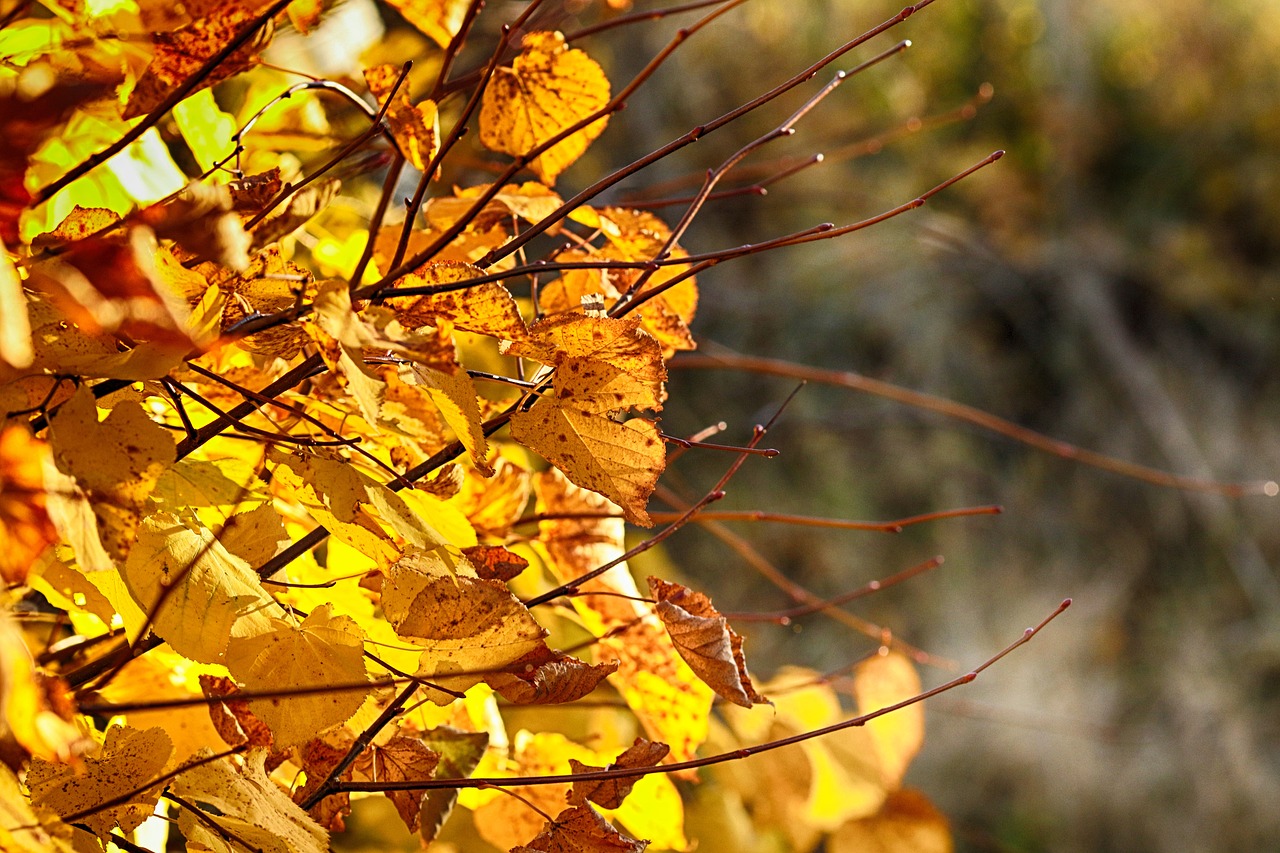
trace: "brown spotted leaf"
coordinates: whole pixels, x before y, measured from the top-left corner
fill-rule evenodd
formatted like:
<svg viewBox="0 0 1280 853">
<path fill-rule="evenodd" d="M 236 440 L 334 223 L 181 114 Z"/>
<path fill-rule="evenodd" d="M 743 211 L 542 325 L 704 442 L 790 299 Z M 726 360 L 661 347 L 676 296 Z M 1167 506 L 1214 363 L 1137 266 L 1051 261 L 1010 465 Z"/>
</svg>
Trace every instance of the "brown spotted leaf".
<svg viewBox="0 0 1280 853">
<path fill-rule="evenodd" d="M 520 157 L 594 114 L 608 103 L 610 94 L 609 82 L 600 66 L 583 51 L 568 48 L 562 34 L 555 32 L 536 32 L 525 36 L 522 52 L 509 68 L 499 68 L 484 92 L 480 116 L 481 140 L 489 149 Z M 529 165 L 544 183 L 551 184 L 562 171 L 579 158 L 590 144 L 604 129 L 608 118 L 601 118 L 536 156 Z"/>
<path fill-rule="evenodd" d="M 161 776 L 172 750 L 172 743 L 163 728 L 155 727 L 144 731 L 118 726 L 108 730 L 100 757 L 85 758 L 83 773 L 70 765 L 50 763 L 39 759 L 33 761 L 26 780 L 33 806 L 50 808 L 69 822 L 84 824 L 104 841 L 114 827 L 129 833 L 150 816 L 164 786 L 161 782 L 136 794 L 125 802 L 103 808 L 104 804 Z"/>
<path fill-rule="evenodd" d="M 223 740 L 230 746 L 237 746 L 246 743 L 253 747 L 271 748 L 274 739 L 270 728 L 251 711 L 248 700 L 234 698 L 240 689 L 231 679 L 201 673 L 199 680 L 204 696 L 220 700 L 208 704 L 208 710 L 213 726 Z"/>
<path fill-rule="evenodd" d="M 515 848 L 510 853 L 639 853 L 647 848 L 648 842 L 631 839 L 621 834 L 588 805 L 570 807 L 561 812 L 554 820 L 547 823 L 543 832 L 527 845 Z"/>
<path fill-rule="evenodd" d="M 395 309 L 397 317 L 404 326 L 411 329 L 447 320 L 457 328 L 506 340 L 518 340 L 524 337 L 526 328 L 514 299 L 504 286 L 496 282 L 445 290 L 426 296 L 387 299 L 387 303 Z M 463 285 L 484 273 L 473 265 L 456 261 L 432 261 L 395 281 L 395 288 Z"/>
<path fill-rule="evenodd" d="M 615 779 L 575 781 L 569 797 L 569 805 L 582 806 L 589 801 L 608 809 L 618 809 L 641 776 Z M 604 768 L 590 766 L 571 759 L 570 764 L 575 774 L 605 769 L 629 769 L 653 767 L 659 764 L 671 750 L 666 744 L 651 742 L 637 737 L 635 742 L 614 761 Z"/>
<path fill-rule="evenodd" d="M 463 553 L 471 562 L 479 577 L 505 583 L 518 576 L 529 564 L 528 560 L 500 546 L 478 545 L 462 549 Z"/>
<path fill-rule="evenodd" d="M 657 600 L 656 610 L 681 656 L 699 677 L 723 698 L 744 707 L 769 701 L 756 692 L 746 669 L 742 638 L 728 626 L 727 620 L 716 610 L 707 596 L 677 584 L 651 576 L 648 581 L 652 596 Z"/>
<path fill-rule="evenodd" d="M 206 16 L 174 31 L 158 33 L 153 38 L 153 58 L 135 87 L 124 112 L 125 120 L 141 116 L 156 108 L 172 91 L 197 73 L 206 62 L 260 17 L 260 10 L 233 4 L 217 8 Z M 220 63 L 202 82 L 200 88 L 208 87 L 246 69 L 260 51 L 267 46 L 275 27 L 269 23 L 245 44 Z"/>
<path fill-rule="evenodd" d="M 617 670 L 618 664 L 613 662 L 593 666 L 575 658 L 542 647 L 515 661 L 501 672 L 485 675 L 485 681 L 505 699 L 518 705 L 565 704 L 579 700 L 593 692 L 602 680 Z"/>
</svg>

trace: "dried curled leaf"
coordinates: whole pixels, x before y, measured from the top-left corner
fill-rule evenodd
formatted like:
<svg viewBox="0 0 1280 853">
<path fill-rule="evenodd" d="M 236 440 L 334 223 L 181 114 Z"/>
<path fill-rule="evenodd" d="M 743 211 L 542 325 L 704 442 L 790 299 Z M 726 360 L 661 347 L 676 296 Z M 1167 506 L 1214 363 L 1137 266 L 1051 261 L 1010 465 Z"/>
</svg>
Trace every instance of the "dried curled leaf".
<svg viewBox="0 0 1280 853">
<path fill-rule="evenodd" d="M 621 834 L 588 805 L 570 807 L 563 811 L 553 820 L 548 822 L 543 832 L 527 845 L 514 848 L 510 853 L 639 853 L 647 848 L 648 842 L 629 838 Z"/>
<path fill-rule="evenodd" d="M 656 610 L 681 656 L 699 677 L 723 698 L 744 707 L 769 701 L 757 693 L 747 672 L 741 637 L 729 627 L 727 621 L 714 607 L 708 597 L 681 585 L 650 576 L 648 582 L 652 596 L 657 600 Z"/>
<path fill-rule="evenodd" d="M 517 576 L 529 565 L 528 560 L 500 546 L 478 545 L 462 549 L 464 554 L 472 564 L 479 577 L 505 583 Z"/>
<path fill-rule="evenodd" d="M 344 780 L 390 782 L 428 781 L 434 777 L 441 758 L 423 739 L 397 734 L 384 743 L 372 744 L 362 751 L 340 777 Z M 327 778 L 355 743 L 354 737 L 345 729 L 328 739 L 311 741 L 302 750 L 303 765 L 308 775 L 308 783 L 294 795 L 300 800 L 309 796 L 312 788 Z M 428 793 L 428 789 L 408 789 L 385 792 L 410 832 L 418 832 L 422 802 Z M 321 807 L 332 828 L 342 828 L 341 816 L 347 809 L 347 794 L 327 797 L 312 813 L 314 817 Z"/>
<path fill-rule="evenodd" d="M 580 806 L 589 801 L 608 809 L 618 809 L 641 776 L 606 780 L 593 780 L 575 781 L 569 797 L 570 805 Z M 570 763 L 575 774 L 604 769 L 629 769 L 656 767 L 671 750 L 666 744 L 651 742 L 638 737 L 633 744 L 605 768 L 590 766 L 571 758 Z"/>
<path fill-rule="evenodd" d="M 172 743 L 163 728 L 155 727 L 144 731 L 118 726 L 108 730 L 100 756 L 84 758 L 82 773 L 70 765 L 53 764 L 39 759 L 34 760 L 26 779 L 33 805 L 49 807 L 68 822 L 85 824 L 103 842 L 117 825 L 126 833 L 138 827 L 152 812 L 164 786 L 163 781 L 145 788 L 123 802 L 107 806 L 121 795 L 160 777 L 172 751 Z"/>
<path fill-rule="evenodd" d="M 618 664 L 613 662 L 593 666 L 575 658 L 542 647 L 515 661 L 501 672 L 485 675 L 485 681 L 507 700 L 515 704 L 565 704 L 579 700 L 593 692 L 602 680 L 617 670 Z"/>
<path fill-rule="evenodd" d="M 481 142 L 493 150 L 520 157 L 601 110 L 609 101 L 610 89 L 608 80 L 600 66 L 583 51 L 567 47 L 563 35 L 557 32 L 536 32 L 525 36 L 522 53 L 514 60 L 512 68 L 499 68 L 484 92 L 480 114 Z M 580 157 L 593 140 L 603 131 L 608 120 L 604 117 L 590 124 L 533 158 L 529 165 L 544 183 L 551 184 L 560 173 Z"/>
</svg>

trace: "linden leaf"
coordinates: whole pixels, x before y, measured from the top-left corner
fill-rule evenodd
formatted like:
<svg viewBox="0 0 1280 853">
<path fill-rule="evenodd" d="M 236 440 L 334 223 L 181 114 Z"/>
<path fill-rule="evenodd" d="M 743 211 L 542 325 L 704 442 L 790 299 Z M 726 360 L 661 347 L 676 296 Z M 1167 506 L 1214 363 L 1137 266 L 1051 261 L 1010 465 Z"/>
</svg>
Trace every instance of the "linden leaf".
<svg viewBox="0 0 1280 853">
<path fill-rule="evenodd" d="M 589 806 L 572 806 L 561 812 L 554 820 L 547 823 L 543 832 L 527 845 L 513 848 L 511 853 L 639 853 L 647 848 L 649 842 L 635 840 L 622 835 Z"/>
<path fill-rule="evenodd" d="M 272 246 L 254 254 L 248 269 L 236 276 L 228 276 L 215 282 L 228 296 L 222 320 L 224 329 L 252 315 L 269 315 L 297 308 L 311 280 L 311 273 L 304 268 L 283 260 L 278 247 Z M 248 351 L 288 360 L 296 355 L 307 340 L 306 333 L 296 324 L 286 324 L 241 338 L 237 344 Z"/>
<path fill-rule="evenodd" d="M 536 32 L 525 35 L 522 53 L 516 57 L 511 68 L 498 68 L 483 94 L 480 119 L 481 142 L 492 150 L 520 157 L 601 110 L 609 102 L 610 88 L 608 80 L 600 66 L 583 51 L 567 48 L 563 34 L 556 32 Z M 561 172 L 578 159 L 590 144 L 604 129 L 608 117 L 604 117 L 579 130 L 534 158 L 529 165 L 544 183 L 552 184 Z"/>
<path fill-rule="evenodd" d="M 918 673 L 913 663 L 900 652 L 882 649 L 880 653 L 860 663 L 855 671 L 853 692 L 858 704 L 859 713 L 867 714 L 900 702 L 919 694 L 922 688 Z M 924 708 L 918 703 L 869 721 L 865 727 L 871 735 L 879 762 L 884 788 L 892 790 L 899 786 L 908 766 L 920 748 L 924 735 Z"/>
<path fill-rule="evenodd" d="M 431 38 L 442 48 L 446 48 L 461 29 L 469 4 L 469 0 L 389 0 L 389 4 L 399 12 L 412 25 Z"/>
<path fill-rule="evenodd" d="M 572 604 L 589 631 L 604 638 L 596 645 L 596 662 L 618 661 L 619 669 L 611 679 L 652 740 L 671 745 L 671 761 L 690 760 L 708 735 L 708 719 L 715 694 L 683 661 L 653 610 L 635 599 L 641 596 L 625 562 L 581 586 L 583 592 L 603 591 L 622 595 L 576 596 Z M 547 553 L 549 566 L 559 582 L 572 580 L 623 555 L 624 523 L 615 504 L 596 494 L 571 484 L 559 471 L 552 469 L 534 478 L 538 513 L 549 517 L 539 523 L 539 542 Z"/>
<path fill-rule="evenodd" d="M 483 475 L 493 474 L 493 470 L 487 461 L 488 444 L 483 427 L 477 392 L 470 376 L 459 364 L 445 370 L 414 364 L 402 366 L 398 372 L 385 367 L 381 374 L 387 381 L 389 398 L 412 407 L 424 394 L 440 413 L 445 422 L 468 451 L 475 466 Z"/>
<path fill-rule="evenodd" d="M 206 824 L 185 808 L 179 815 L 178 826 L 190 847 L 220 853 L 242 853 L 246 848 L 271 853 L 327 853 L 329 835 L 303 811 L 269 778 L 265 769 L 266 750 L 256 749 L 248 752 L 241 763 L 230 757 L 206 763 L 183 772 L 173 781 L 173 792 L 209 811 L 210 822 Z"/>
<path fill-rule="evenodd" d="M 150 816 L 165 784 L 161 781 L 136 793 L 124 802 L 105 807 L 108 802 L 118 800 L 121 795 L 160 777 L 172 751 L 171 741 L 163 729 L 156 727 L 141 731 L 132 728 L 116 726 L 108 730 L 100 756 L 85 758 L 82 772 L 68 765 L 54 764 L 38 759 L 34 759 L 25 781 L 31 792 L 32 806 L 48 806 L 67 822 L 84 824 L 103 842 L 117 825 L 125 833 L 131 832 Z"/>
<path fill-rule="evenodd" d="M 276 746 L 283 748 L 304 742 L 327 728 L 343 723 L 357 711 L 369 693 L 369 689 L 351 689 L 367 680 L 363 657 L 364 633 L 351 617 L 332 615 L 332 604 L 317 607 L 297 628 L 285 620 L 271 619 L 272 631 L 241 639 L 233 637 L 227 649 L 226 666 L 248 692 L 282 691 L 285 695 L 249 701 L 250 710 L 271 728 Z M 287 695 L 289 691 L 324 687 L 340 685 L 340 689 Z"/>
<path fill-rule="evenodd" d="M 401 782 L 422 781 L 432 780 L 441 757 L 417 738 L 399 736 L 391 738 L 385 745 L 373 745 L 356 760 L 354 778 L 366 778 L 372 781 Z M 422 803 L 428 792 L 427 788 L 387 791 L 387 796 L 394 804 L 399 815 L 410 832 L 418 832 Z"/>
<path fill-rule="evenodd" d="M 494 477 L 484 480 L 470 475 L 464 479 L 455 502 L 478 533 L 495 537 L 505 537 L 523 512 L 531 492 L 530 471 L 500 456 L 494 465 L 495 471 Z"/>
<path fill-rule="evenodd" d="M 220 541 L 228 552 L 239 557 L 252 567 L 260 566 L 273 557 L 291 541 L 278 511 L 268 502 L 251 510 L 232 515 L 220 531 Z"/>
<path fill-rule="evenodd" d="M 256 251 L 289 235 L 304 225 L 333 202 L 342 187 L 339 179 L 327 178 L 313 183 L 290 196 L 283 208 L 257 225 L 252 231 L 251 249 Z"/>
<path fill-rule="evenodd" d="M 0 431 L 0 577 L 10 586 L 24 585 L 34 562 L 48 546 L 57 540 L 57 531 L 46 510 L 46 497 L 43 471 L 51 454 L 48 444 L 35 438 L 23 427 L 13 424 Z"/>
<path fill-rule="evenodd" d="M 420 740 L 440 758 L 434 777 L 456 779 L 466 778 L 472 773 L 484 755 L 490 736 L 485 732 L 467 732 L 445 726 L 441 726 L 419 735 Z M 424 843 L 430 844 L 451 813 L 458 797 L 458 789 L 430 789 L 422 801 L 419 816 L 419 833 Z"/>
<path fill-rule="evenodd" d="M 254 747 L 270 748 L 274 742 L 274 736 L 269 727 L 251 711 L 247 700 L 234 698 L 240 688 L 229 678 L 200 674 L 199 680 L 204 696 L 220 700 L 208 704 L 208 714 L 215 729 L 224 742 L 231 746 L 238 746 L 246 743 Z"/>
<path fill-rule="evenodd" d="M 410 554 L 390 567 L 382 592 L 383 609 L 399 635 L 424 648 L 418 674 L 451 689 L 466 689 L 543 647 L 546 632 L 503 584 L 464 575 L 461 566 L 456 575 L 436 559 L 420 554 Z"/>
<path fill-rule="evenodd" d="M 743 707 L 769 701 L 756 692 L 746 669 L 742 638 L 728 626 L 727 620 L 716 610 L 707 596 L 682 586 L 650 576 L 648 582 L 652 596 L 657 600 L 656 609 L 679 653 L 696 673 L 723 698 Z"/>
<path fill-rule="evenodd" d="M 511 663 L 505 671 L 486 675 L 484 680 L 509 702 L 522 705 L 539 704 L 565 704 L 579 700 L 593 692 L 602 680 L 617 670 L 617 661 L 594 666 L 543 647 Z"/>
<path fill-rule="evenodd" d="M 401 152 L 416 169 L 423 172 L 439 150 L 440 140 L 439 118 L 436 104 L 430 100 L 424 100 L 415 105 L 410 102 L 405 85 L 401 87 L 385 113 L 385 120 Z M 364 70 L 364 76 L 369 89 L 380 105 L 385 105 L 401 72 L 394 65 L 385 64 Z"/>
<path fill-rule="evenodd" d="M 200 692 L 189 687 L 184 679 L 174 678 L 175 672 L 190 666 L 189 662 L 167 648 L 159 648 L 132 660 L 102 689 L 97 691 L 98 696 L 107 702 L 140 706 L 172 700 L 189 703 L 200 698 Z M 138 729 L 154 726 L 161 727 L 170 738 L 173 748 L 166 769 L 173 769 L 204 748 L 222 749 L 222 739 L 210 719 L 210 710 L 202 705 L 187 704 L 175 707 L 129 711 L 126 716 L 129 725 Z"/>
<path fill-rule="evenodd" d="M 100 547 L 111 559 L 124 561 L 136 539 L 140 517 L 146 501 L 175 452 L 173 436 L 148 417 L 138 402 L 124 401 L 117 404 L 105 420 L 99 422 L 94 396 L 83 384 L 73 397 L 65 403 L 51 421 L 51 443 L 58 468 L 75 479 L 75 492 L 50 492 L 49 513 L 62 534 L 74 543 L 79 539 L 83 547 L 76 549 L 83 569 L 92 570 L 106 567 L 88 553 L 94 544 L 86 539 L 100 538 Z M 68 528 L 81 525 L 87 507 L 96 519 L 97 538 L 81 529 L 73 532 Z"/>
<path fill-rule="evenodd" d="M 439 292 L 429 296 L 394 298 L 395 288 L 459 285 L 484 274 L 480 269 L 470 264 L 457 261 L 433 261 L 396 280 L 394 288 L 388 291 L 387 303 L 395 309 L 397 317 L 407 329 L 448 320 L 457 328 L 506 340 L 518 340 L 524 337 L 526 328 L 514 299 L 503 285 L 493 282 Z"/>
<path fill-rule="evenodd" d="M 527 411 L 518 412 L 510 419 L 510 431 L 513 438 L 546 458 L 575 483 L 604 495 L 617 503 L 631 522 L 646 527 L 653 525 L 644 507 L 665 467 L 665 446 L 654 422 L 636 418 L 620 423 L 606 416 L 590 413 L 561 403 L 558 398 L 541 398 Z"/>
<path fill-rule="evenodd" d="M 6 804 L 0 811 L 0 849 L 12 853 L 72 853 L 76 849 L 72 844 L 73 829 L 63 823 L 48 809 L 33 810 L 16 775 L 8 766 L 0 766 L 0 801 Z"/>
<path fill-rule="evenodd" d="M 139 530 L 138 539 L 121 572 L 132 598 L 153 617 L 153 630 L 180 654 L 201 663 L 221 663 L 232 635 L 253 636 L 274 630 L 273 621 L 262 611 L 275 605 L 248 564 L 225 549 L 212 532 L 202 527 L 191 528 L 171 513 L 157 513 L 145 519 Z"/>
<path fill-rule="evenodd" d="M 588 800 L 607 809 L 618 809 L 641 776 L 602 780 L 575 781 L 569 797 L 569 805 L 584 806 Z M 654 767 L 662 761 L 671 750 L 666 744 L 650 742 L 637 737 L 634 743 L 605 768 L 590 766 L 571 758 L 570 764 L 574 774 L 604 769 L 628 769 Z"/>
<path fill-rule="evenodd" d="M 126 120 L 146 114 L 157 107 L 172 91 L 197 73 L 206 62 L 260 16 L 260 10 L 236 4 L 215 8 L 205 17 L 173 31 L 157 33 L 153 38 L 153 59 L 137 82 L 123 114 Z M 255 36 L 206 74 L 199 88 L 206 88 L 246 69 L 271 38 L 275 27 L 269 22 Z"/>
<path fill-rule="evenodd" d="M 835 831 L 826 842 L 826 849 L 832 853 L 952 853 L 953 844 L 947 819 L 919 791 L 901 790 L 890 794 L 881 810 L 873 815 L 848 822 Z"/>
</svg>

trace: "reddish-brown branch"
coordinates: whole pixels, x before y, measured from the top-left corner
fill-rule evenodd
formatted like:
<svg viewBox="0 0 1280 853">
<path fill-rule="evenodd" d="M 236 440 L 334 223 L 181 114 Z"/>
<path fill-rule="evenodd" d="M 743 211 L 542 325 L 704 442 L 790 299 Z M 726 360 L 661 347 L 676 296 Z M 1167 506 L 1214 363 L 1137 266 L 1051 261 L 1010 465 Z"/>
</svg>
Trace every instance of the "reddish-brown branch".
<svg viewBox="0 0 1280 853">
<path fill-rule="evenodd" d="M 1035 626 L 1025 630 L 1021 637 L 967 673 L 902 701 L 837 723 L 785 738 L 710 756 L 651 767 L 616 768 L 573 774 L 515 777 L 500 777 L 457 779 L 437 779 L 407 782 L 339 782 L 331 792 L 382 792 L 408 789 L 506 787 L 558 784 L 609 780 L 679 772 L 734 761 L 864 725 L 873 720 L 975 681 L 980 674 L 1032 639 L 1071 605 L 1071 599 L 1066 599 L 1051 613 Z"/>
<path fill-rule="evenodd" d="M 748 612 L 724 613 L 723 615 L 735 621 L 773 622 L 784 625 L 790 624 L 791 620 L 823 610 L 840 606 L 891 587 L 938 567 L 944 563 L 943 556 L 936 556 L 882 579 L 874 580 L 855 590 L 820 602 L 772 612 Z"/>
</svg>

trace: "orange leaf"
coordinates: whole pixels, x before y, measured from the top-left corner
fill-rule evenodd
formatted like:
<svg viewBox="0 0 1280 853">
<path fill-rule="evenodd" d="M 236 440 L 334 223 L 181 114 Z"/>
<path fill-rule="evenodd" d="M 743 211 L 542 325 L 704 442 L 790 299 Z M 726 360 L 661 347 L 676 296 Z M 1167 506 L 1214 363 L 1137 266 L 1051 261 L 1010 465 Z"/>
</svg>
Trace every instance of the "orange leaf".
<svg viewBox="0 0 1280 853">
<path fill-rule="evenodd" d="M 584 806 L 588 800 L 608 809 L 617 809 L 641 777 L 594 781 L 575 781 L 569 797 L 570 805 Z M 650 742 L 638 737 L 634 743 L 606 768 L 593 767 L 570 758 L 570 764 L 574 774 L 604 769 L 629 769 L 653 767 L 663 760 L 671 750 L 666 744 Z"/>
<path fill-rule="evenodd" d="M 536 32 L 525 36 L 523 50 L 510 68 L 499 68 L 484 92 L 480 116 L 481 140 L 489 149 L 520 157 L 600 110 L 609 102 L 610 84 L 600 66 L 583 51 L 566 47 L 563 35 L 557 32 Z M 589 145 L 604 129 L 608 118 L 601 118 L 535 157 L 529 166 L 548 185 L 566 168 L 580 157 Z"/>
<path fill-rule="evenodd" d="M 218 8 L 207 16 L 171 32 L 158 33 L 153 37 L 154 57 L 135 86 L 123 115 L 125 119 L 135 118 L 153 110 L 177 87 L 184 83 L 198 71 L 206 61 L 228 44 L 261 14 L 260 10 L 236 5 Z M 274 32 L 274 25 L 268 24 L 257 35 L 217 66 L 201 83 L 201 90 L 248 68 L 255 56 L 266 46 Z"/>
<path fill-rule="evenodd" d="M 474 566 L 479 577 L 505 583 L 517 576 L 529 565 L 528 560 L 500 546 L 478 545 L 462 549 L 463 553 Z"/>
<path fill-rule="evenodd" d="M 389 4 L 403 15 L 408 22 L 435 41 L 441 47 L 447 47 L 452 39 L 460 30 L 470 0 L 389 0 Z"/>
<path fill-rule="evenodd" d="M 588 805 L 566 808 L 528 845 L 515 848 L 510 853 L 638 853 L 647 847 L 647 842 L 634 840 L 622 835 Z"/>
<path fill-rule="evenodd" d="M 19 586 L 25 583 L 32 565 L 48 545 L 56 541 L 57 532 L 47 513 L 43 470 L 51 454 L 47 444 L 34 438 L 25 428 L 13 423 L 0 432 L 0 576 L 9 586 Z"/>
<path fill-rule="evenodd" d="M 213 725 L 221 738 L 231 747 L 246 743 L 254 747 L 271 747 L 274 739 L 269 727 L 253 713 L 247 700 L 234 698 L 240 689 L 230 678 L 201 674 L 199 680 L 204 695 L 211 698 L 216 697 L 221 700 L 209 703 L 208 710 Z"/>
<path fill-rule="evenodd" d="M 461 329 L 506 340 L 519 340 L 525 336 L 525 325 L 514 299 L 506 288 L 496 281 L 420 297 L 390 298 L 386 301 L 395 309 L 397 317 L 404 326 L 411 329 L 445 320 Z M 483 271 L 473 265 L 456 261 L 432 261 L 394 282 L 396 288 L 459 284 L 483 275 Z M 394 289 L 387 292 L 394 296 Z"/>
<path fill-rule="evenodd" d="M 403 83 L 386 111 L 385 119 L 400 150 L 415 168 L 421 171 L 425 169 L 440 148 L 439 118 L 436 104 L 430 100 L 424 100 L 415 105 L 410 102 Z M 393 65 L 385 64 L 364 70 L 364 76 L 370 91 L 381 105 L 385 105 L 400 71 Z"/>
<path fill-rule="evenodd" d="M 756 692 L 746 669 L 742 638 L 728 626 L 727 620 L 716 610 L 707 595 L 651 576 L 648 580 L 651 593 L 657 600 L 656 610 L 680 654 L 698 676 L 722 697 L 744 708 L 769 701 Z"/>
</svg>

